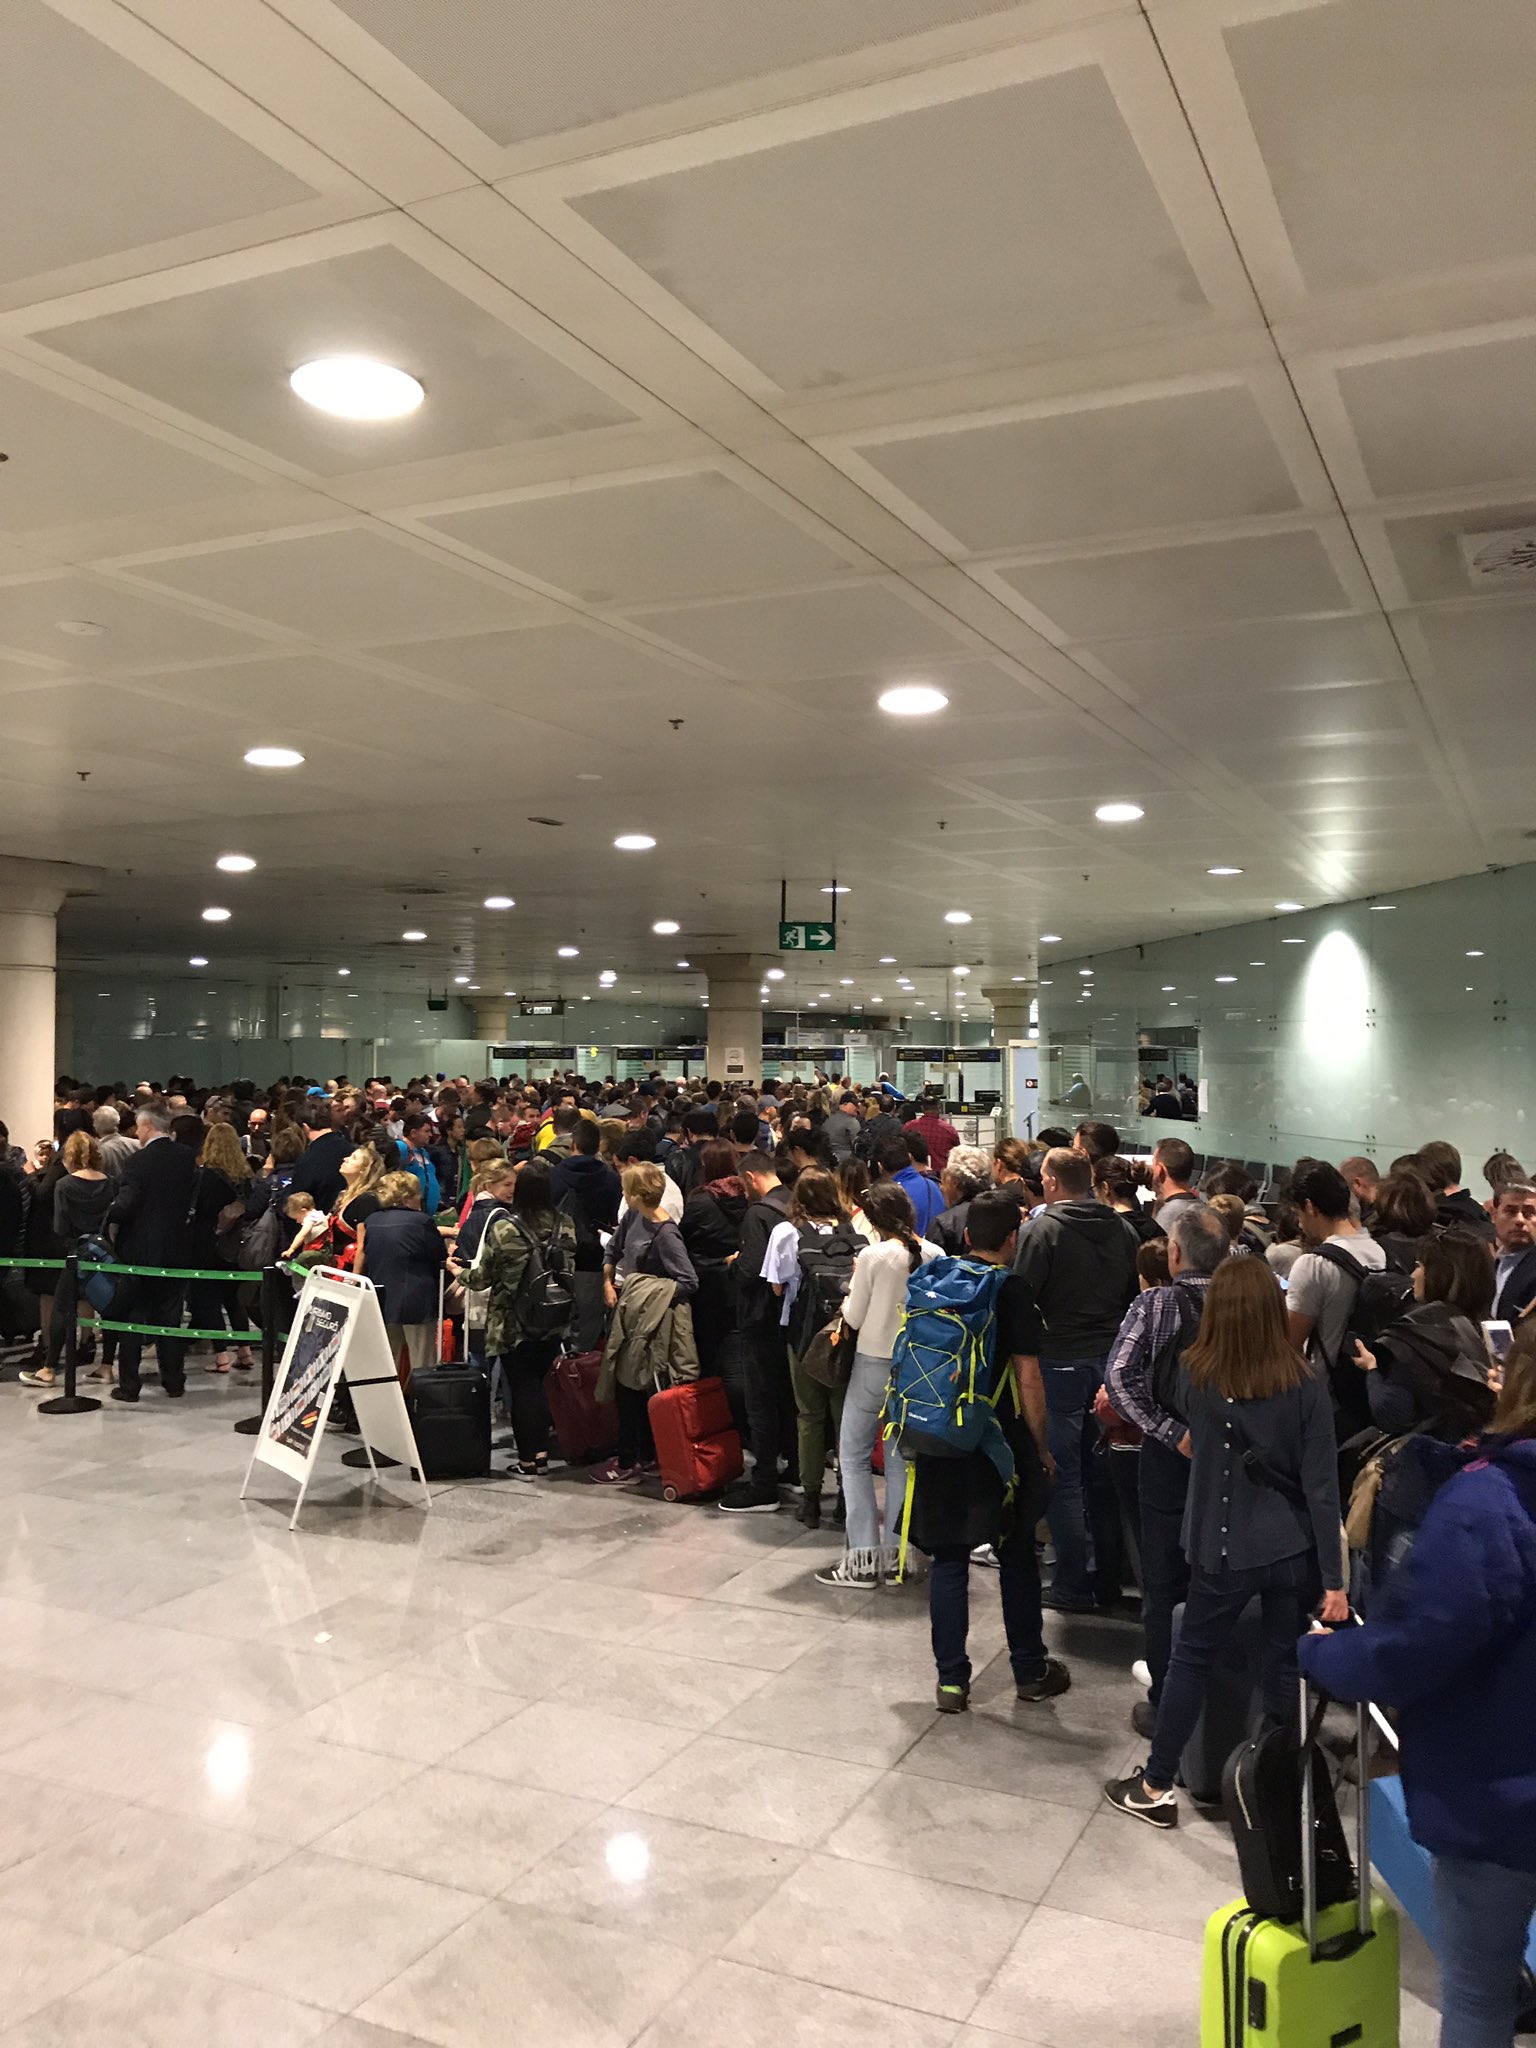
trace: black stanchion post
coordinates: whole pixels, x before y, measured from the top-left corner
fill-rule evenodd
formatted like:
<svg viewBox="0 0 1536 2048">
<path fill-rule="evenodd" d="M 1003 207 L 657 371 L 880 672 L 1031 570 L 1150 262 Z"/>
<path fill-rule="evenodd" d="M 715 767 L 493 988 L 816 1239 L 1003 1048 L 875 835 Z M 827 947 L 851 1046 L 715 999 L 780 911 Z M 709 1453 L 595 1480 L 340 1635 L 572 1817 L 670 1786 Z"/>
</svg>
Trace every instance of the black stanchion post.
<svg viewBox="0 0 1536 2048">
<path fill-rule="evenodd" d="M 52 1414 L 74 1414 L 98 1410 L 103 1404 L 97 1399 L 76 1394 L 78 1358 L 79 1259 L 75 1253 L 66 1257 L 59 1294 L 55 1300 L 53 1313 L 64 1317 L 64 1394 L 40 1403 L 37 1412 Z"/>
<path fill-rule="evenodd" d="M 244 1418 L 233 1426 L 237 1434 L 258 1434 L 271 1397 L 275 1374 L 277 1309 L 278 1291 L 277 1287 L 278 1267 L 270 1264 L 263 1268 L 259 1290 L 261 1334 L 261 1408 L 255 1416 Z"/>
</svg>

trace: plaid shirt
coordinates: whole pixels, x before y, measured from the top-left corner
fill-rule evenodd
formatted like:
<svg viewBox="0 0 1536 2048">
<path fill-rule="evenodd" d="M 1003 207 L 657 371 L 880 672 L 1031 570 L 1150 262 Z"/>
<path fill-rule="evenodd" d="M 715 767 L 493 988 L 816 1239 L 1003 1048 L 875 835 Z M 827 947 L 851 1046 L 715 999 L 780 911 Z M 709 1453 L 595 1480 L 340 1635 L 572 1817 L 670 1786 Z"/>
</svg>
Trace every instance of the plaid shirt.
<svg viewBox="0 0 1536 2048">
<path fill-rule="evenodd" d="M 1150 1384 L 1150 1368 L 1158 1353 L 1176 1337 L 1181 1326 L 1177 1292 L 1184 1289 L 1203 1297 L 1210 1277 L 1190 1274 L 1181 1276 L 1169 1286 L 1150 1289 L 1138 1295 L 1126 1313 L 1105 1370 L 1105 1385 L 1111 1404 L 1124 1419 L 1170 1449 L 1176 1449 L 1186 1432 L 1186 1424 L 1156 1403 Z"/>
</svg>

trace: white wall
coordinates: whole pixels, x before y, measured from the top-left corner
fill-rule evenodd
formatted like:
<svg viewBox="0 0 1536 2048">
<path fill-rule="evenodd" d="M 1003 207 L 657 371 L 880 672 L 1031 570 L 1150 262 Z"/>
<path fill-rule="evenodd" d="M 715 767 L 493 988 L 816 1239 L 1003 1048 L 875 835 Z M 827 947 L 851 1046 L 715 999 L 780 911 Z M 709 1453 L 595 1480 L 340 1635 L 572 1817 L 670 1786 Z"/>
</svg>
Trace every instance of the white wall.
<svg viewBox="0 0 1536 2048">
<path fill-rule="evenodd" d="M 1041 990 L 1042 1094 L 1055 1101 L 1074 1070 L 1086 1073 L 1098 1113 L 1135 1138 L 1178 1132 L 1204 1153 L 1288 1163 L 1306 1152 L 1334 1159 L 1362 1150 L 1382 1163 L 1437 1136 L 1461 1149 L 1469 1178 L 1480 1193 L 1479 1165 L 1495 1149 L 1509 1149 L 1529 1167 L 1536 1159 L 1536 866 L 1521 867 L 1051 965 Z M 1209 1090 L 1209 1110 L 1196 1125 L 1162 1124 L 1128 1114 L 1137 1032 L 1193 1024 L 1201 1037 L 1198 1070 Z"/>
</svg>

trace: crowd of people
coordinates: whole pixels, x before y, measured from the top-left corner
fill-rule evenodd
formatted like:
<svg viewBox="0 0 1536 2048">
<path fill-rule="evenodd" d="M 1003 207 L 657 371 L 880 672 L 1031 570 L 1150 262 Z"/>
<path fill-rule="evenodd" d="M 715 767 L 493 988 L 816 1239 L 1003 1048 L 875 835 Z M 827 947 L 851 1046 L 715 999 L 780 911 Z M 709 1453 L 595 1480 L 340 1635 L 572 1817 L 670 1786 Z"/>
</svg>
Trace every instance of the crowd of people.
<svg viewBox="0 0 1536 2048">
<path fill-rule="evenodd" d="M 1506 1152 L 1487 1162 L 1487 1199 L 1465 1188 L 1456 1148 L 1438 1140 L 1392 1161 L 1305 1159 L 1264 1190 L 1235 1162 L 1197 1163 L 1181 1136 L 1131 1158 L 1106 1122 L 967 1146 L 937 1100 L 906 1103 L 890 1084 L 594 1082 L 567 1073 L 545 1082 L 337 1080 L 94 1088 L 61 1080 L 53 1134 L 27 1155 L 0 1138 L 0 1243 L 24 1259 L 106 1247 L 120 1264 L 203 1269 L 349 1265 L 375 1282 L 401 1369 L 435 1363 L 445 1309 L 500 1389 L 518 1475 L 537 1482 L 553 1463 L 545 1380 L 559 1353 L 614 1347 L 618 1447 L 584 1476 L 616 1488 L 656 1474 L 647 1398 L 662 1377 L 720 1375 L 750 1456 L 717 1508 L 842 1529 L 843 1552 L 815 1574 L 826 1586 L 871 1592 L 926 1559 L 938 1711 L 969 1707 L 968 1607 L 973 1570 L 995 1571 L 1018 1701 L 1033 1706 L 1066 1692 L 1072 1675 L 1045 1643 L 1046 1612 L 1140 1621 L 1134 1729 L 1149 1744 L 1145 1766 L 1105 1788 L 1116 1810 L 1163 1829 L 1178 1825 L 1180 1763 L 1203 1709 L 1209 1672 L 1249 1609 L 1258 1611 L 1265 1715 L 1289 1718 L 1300 1659 L 1341 1697 L 1376 1695 L 1400 1706 L 1409 1815 L 1436 1857 L 1450 1941 L 1477 1942 L 1485 2012 L 1491 1925 L 1498 1927 L 1494 2031 L 1457 2038 L 1504 2039 L 1504 1964 L 1536 1894 L 1536 1185 Z M 959 1274 L 954 1322 L 972 1313 L 988 1440 L 941 1446 L 902 1427 L 905 1323 Z M 190 1325 L 214 1334 L 207 1370 L 249 1371 L 250 1288 L 235 1280 L 122 1279 L 108 1320 L 154 1325 L 163 1393 L 184 1393 Z M 53 1269 L 20 1267 L 6 1297 L 34 1302 L 37 1352 L 22 1379 L 50 1385 L 69 1324 L 91 1306 L 62 1298 Z M 123 1403 L 140 1399 L 142 1337 L 125 1331 L 91 1346 L 82 1354 Z M 568 1270 L 567 1307 L 552 1321 L 529 1279 Z M 1481 1714 L 1478 1752 L 1454 1738 L 1463 1710 Z"/>
</svg>

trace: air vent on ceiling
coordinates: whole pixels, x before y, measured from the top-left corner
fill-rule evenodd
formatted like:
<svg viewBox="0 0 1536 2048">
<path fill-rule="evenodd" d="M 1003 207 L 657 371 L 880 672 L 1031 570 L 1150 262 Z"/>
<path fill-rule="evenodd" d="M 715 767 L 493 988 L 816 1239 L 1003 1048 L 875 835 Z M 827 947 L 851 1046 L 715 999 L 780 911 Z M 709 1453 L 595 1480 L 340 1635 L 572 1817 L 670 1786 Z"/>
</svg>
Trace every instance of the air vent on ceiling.
<svg viewBox="0 0 1536 2048">
<path fill-rule="evenodd" d="M 1461 535 L 1460 544 L 1469 579 L 1474 583 L 1507 585 L 1536 585 L 1536 525 L 1500 531 Z"/>
<path fill-rule="evenodd" d="M 435 883 L 413 885 L 401 885 L 397 883 L 387 883 L 382 885 L 385 893 L 403 898 L 442 897 L 451 893 Z"/>
<path fill-rule="evenodd" d="M 525 821 L 548 827 L 559 828 L 563 826 L 564 821 L 551 817 L 538 815 L 529 815 Z"/>
</svg>

